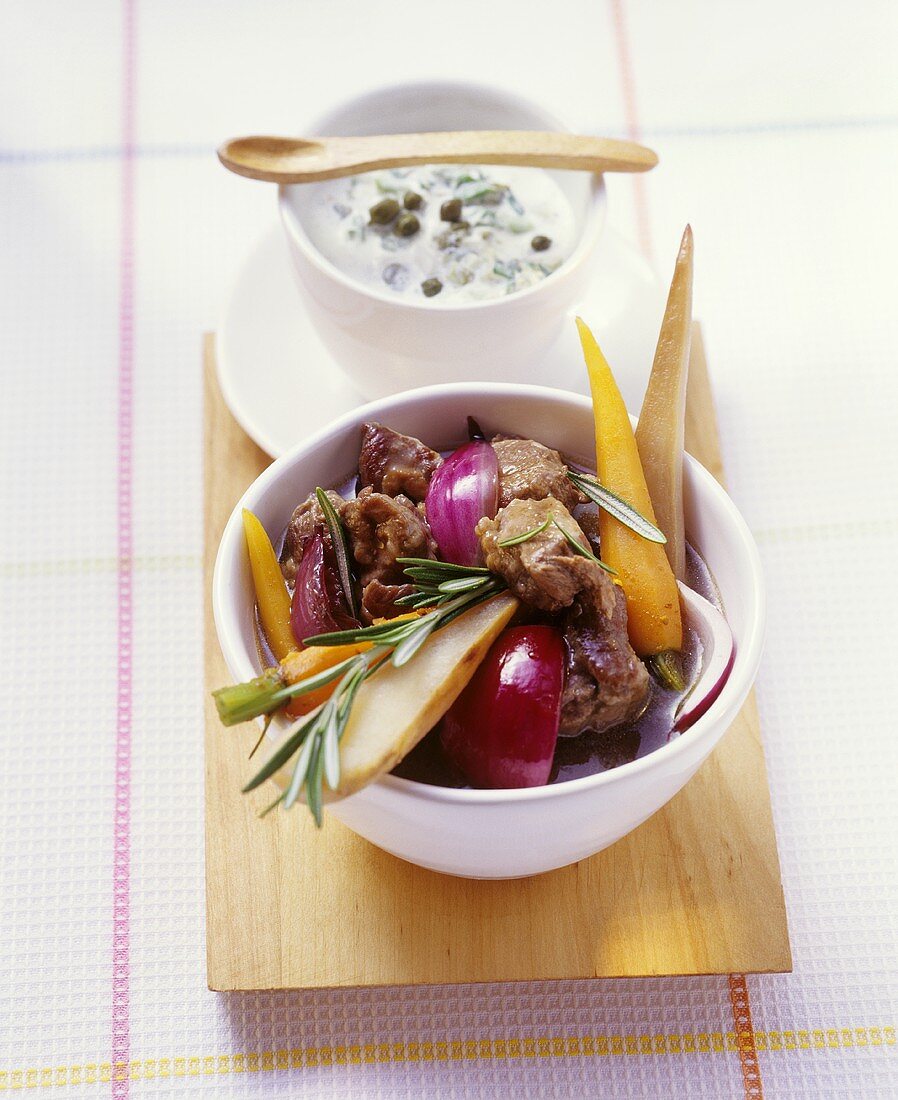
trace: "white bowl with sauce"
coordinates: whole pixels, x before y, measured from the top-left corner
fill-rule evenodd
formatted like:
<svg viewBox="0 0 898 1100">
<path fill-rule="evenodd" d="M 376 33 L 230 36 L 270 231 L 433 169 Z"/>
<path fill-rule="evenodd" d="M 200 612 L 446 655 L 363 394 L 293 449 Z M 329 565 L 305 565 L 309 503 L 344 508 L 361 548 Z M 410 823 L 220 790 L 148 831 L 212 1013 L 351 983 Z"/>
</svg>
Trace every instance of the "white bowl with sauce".
<svg viewBox="0 0 898 1100">
<path fill-rule="evenodd" d="M 687 456 L 684 473 L 687 538 L 700 554 L 716 582 L 735 641 L 735 661 L 729 678 L 713 704 L 688 730 L 652 753 L 597 774 L 541 787 L 513 790 L 475 790 L 433 786 L 389 774 L 347 799 L 329 804 L 326 812 L 378 846 L 412 863 L 444 873 L 475 878 L 514 878 L 540 873 L 584 859 L 615 842 L 655 813 L 686 784 L 734 720 L 754 681 L 762 650 L 765 616 L 764 582 L 757 549 L 744 520 L 724 490 L 698 462 Z M 221 540 L 213 580 L 213 606 L 217 632 L 226 662 L 235 681 L 246 681 L 260 672 L 254 622 L 254 595 L 242 531 L 241 508 L 251 508 L 272 535 L 284 530 L 294 507 L 316 486 L 338 485 L 357 466 L 361 424 L 374 419 L 443 449 L 462 441 L 466 415 L 474 415 L 487 430 L 532 437 L 562 452 L 569 460 L 593 467 L 593 418 L 589 400 L 579 395 L 541 387 L 482 383 L 435 386 L 397 394 L 350 412 L 278 459 L 252 484 L 234 510 Z M 307 812 L 299 805 L 289 812 Z"/>
<path fill-rule="evenodd" d="M 281 186 L 279 193 L 280 212 L 300 293 L 309 316 L 330 353 L 362 394 L 374 398 L 418 385 L 485 378 L 501 381 L 540 382 L 547 380 L 544 356 L 586 289 L 593 268 L 591 261 L 605 221 L 606 193 L 603 178 L 576 172 L 516 169 L 546 176 L 572 212 L 571 249 L 558 268 L 537 283 L 499 297 L 474 300 L 442 294 L 435 298 L 394 290 L 381 279 L 362 280 L 337 266 L 314 241 L 322 238 L 317 220 L 334 182 Z M 316 121 L 312 134 L 348 135 L 464 129 L 566 130 L 562 123 L 539 105 L 505 91 L 477 84 L 441 81 L 388 86 L 347 101 Z M 495 179 L 501 178 L 502 168 L 484 168 Z"/>
</svg>

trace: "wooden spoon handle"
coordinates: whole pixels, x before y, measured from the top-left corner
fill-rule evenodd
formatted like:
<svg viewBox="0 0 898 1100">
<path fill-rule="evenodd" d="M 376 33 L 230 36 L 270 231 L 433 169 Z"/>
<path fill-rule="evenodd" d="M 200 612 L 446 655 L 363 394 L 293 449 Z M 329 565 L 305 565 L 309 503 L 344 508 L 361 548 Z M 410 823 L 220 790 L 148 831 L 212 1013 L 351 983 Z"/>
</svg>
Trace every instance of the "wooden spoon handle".
<svg viewBox="0 0 898 1100">
<path fill-rule="evenodd" d="M 352 137 L 321 137 L 310 140 L 261 136 L 232 139 L 220 147 L 218 154 L 223 166 L 240 175 L 269 182 L 295 183 L 329 179 L 377 169 L 428 163 L 463 163 L 529 166 L 595 172 L 644 172 L 654 167 L 659 159 L 652 150 L 632 142 L 555 132 L 521 131 L 448 131 L 444 132 Z"/>
</svg>

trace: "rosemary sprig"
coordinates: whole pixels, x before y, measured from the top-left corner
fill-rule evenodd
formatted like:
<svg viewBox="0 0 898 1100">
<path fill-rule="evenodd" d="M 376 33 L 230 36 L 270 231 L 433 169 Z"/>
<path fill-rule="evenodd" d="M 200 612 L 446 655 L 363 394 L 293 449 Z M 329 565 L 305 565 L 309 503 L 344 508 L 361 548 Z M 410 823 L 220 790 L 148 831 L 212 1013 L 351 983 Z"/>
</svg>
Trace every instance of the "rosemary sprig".
<svg viewBox="0 0 898 1100">
<path fill-rule="evenodd" d="M 244 793 L 254 790 L 277 772 L 295 755 L 296 759 L 289 784 L 276 801 L 266 809 L 265 814 L 282 802 L 287 810 L 293 805 L 305 787 L 307 803 L 319 827 L 322 820 L 323 780 L 333 790 L 339 785 L 339 742 L 345 731 L 354 698 L 363 681 L 380 666 L 389 651 L 386 647 L 375 647 L 350 659 L 349 665 L 330 699 L 308 714 L 296 720 L 285 732 L 282 742 L 263 766 L 243 788 Z"/>
<path fill-rule="evenodd" d="M 317 824 L 321 826 L 324 784 L 334 791 L 340 782 L 339 744 L 347 726 L 356 694 L 366 679 L 388 663 L 398 668 L 410 661 L 432 634 L 459 616 L 507 588 L 503 579 L 480 567 L 465 567 L 423 559 L 399 558 L 416 587 L 415 597 L 431 609 L 416 619 L 392 620 L 379 625 L 318 635 L 304 640 L 306 646 L 327 646 L 371 642 L 373 647 L 297 684 L 283 684 L 275 668 L 250 683 L 214 692 L 221 719 L 228 725 L 264 714 L 269 715 L 286 701 L 338 680 L 330 699 L 294 722 L 286 731 L 275 752 L 244 787 L 244 793 L 256 789 L 295 757 L 291 779 L 286 789 L 263 813 L 267 813 L 281 804 L 288 810 L 305 791 L 305 800 Z"/>
<path fill-rule="evenodd" d="M 350 615 L 354 618 L 358 617 L 353 593 L 352 578 L 349 560 L 349 549 L 342 523 L 332 503 L 324 490 L 320 487 L 316 487 L 316 497 L 324 515 L 334 549 L 341 583 Z"/>
<path fill-rule="evenodd" d="M 608 573 L 614 576 L 619 576 L 616 570 L 600 559 L 587 548 L 556 519 L 552 516 L 552 521 L 564 537 L 569 546 L 575 551 L 575 553 L 598 565 Z"/>
<path fill-rule="evenodd" d="M 628 502 L 602 485 L 591 476 L 568 470 L 567 475 L 576 488 L 596 504 L 629 528 L 648 541 L 664 544 L 667 540 L 662 531 Z"/>
</svg>

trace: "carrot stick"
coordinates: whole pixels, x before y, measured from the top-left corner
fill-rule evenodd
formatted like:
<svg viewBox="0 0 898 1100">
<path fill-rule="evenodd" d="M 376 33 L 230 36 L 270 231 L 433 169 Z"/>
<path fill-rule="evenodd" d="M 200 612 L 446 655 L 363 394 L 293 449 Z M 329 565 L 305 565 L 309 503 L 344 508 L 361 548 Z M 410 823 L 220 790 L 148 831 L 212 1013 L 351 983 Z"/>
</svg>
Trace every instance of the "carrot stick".
<svg viewBox="0 0 898 1100">
<path fill-rule="evenodd" d="M 663 546 L 646 540 L 601 508 L 599 518 L 602 559 L 617 571 L 627 602 L 629 638 L 637 654 L 643 658 L 682 649 L 682 625 L 677 585 Z M 629 416 L 607 361 L 586 324 L 578 317 L 577 323 L 589 377 L 595 418 L 597 475 L 601 484 L 622 497 L 654 523 L 655 517 Z"/>
<path fill-rule="evenodd" d="M 279 661 L 298 648 L 290 623 L 291 601 L 269 537 L 259 519 L 245 508 L 242 513 L 244 530 L 261 624 L 272 652 Z"/>
</svg>

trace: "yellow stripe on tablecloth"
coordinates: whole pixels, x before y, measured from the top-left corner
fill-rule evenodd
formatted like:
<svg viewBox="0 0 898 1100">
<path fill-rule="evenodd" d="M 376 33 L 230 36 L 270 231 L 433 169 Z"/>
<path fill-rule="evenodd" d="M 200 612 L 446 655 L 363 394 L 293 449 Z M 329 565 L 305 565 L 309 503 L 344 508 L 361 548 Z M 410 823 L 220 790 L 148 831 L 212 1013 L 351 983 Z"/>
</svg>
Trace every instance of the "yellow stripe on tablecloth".
<svg viewBox="0 0 898 1100">
<path fill-rule="evenodd" d="M 131 1080 L 139 1080 L 279 1072 L 304 1068 L 370 1064 L 579 1058 L 584 1057 L 637 1057 L 666 1055 L 731 1053 L 739 1050 L 739 1039 L 735 1031 L 670 1034 L 551 1036 L 381 1043 L 300 1048 L 135 1060 L 115 1069 L 128 1071 Z M 895 1026 L 873 1026 L 753 1031 L 757 1051 L 771 1053 L 896 1047 Z M 110 1082 L 114 1066 L 108 1062 L 90 1062 L 74 1065 L 0 1071 L 0 1092 L 52 1086 L 61 1087 Z"/>
<path fill-rule="evenodd" d="M 0 579 L 20 579 L 66 575 L 117 573 L 124 561 L 116 556 L 66 559 L 48 559 L 0 561 Z M 135 556 L 130 565 L 135 571 L 150 572 L 187 572 L 202 569 L 202 557 L 192 554 L 174 555 L 147 555 Z"/>
</svg>

